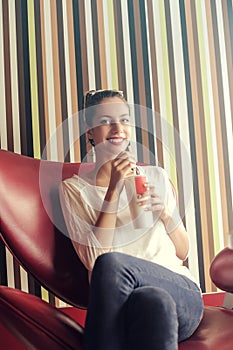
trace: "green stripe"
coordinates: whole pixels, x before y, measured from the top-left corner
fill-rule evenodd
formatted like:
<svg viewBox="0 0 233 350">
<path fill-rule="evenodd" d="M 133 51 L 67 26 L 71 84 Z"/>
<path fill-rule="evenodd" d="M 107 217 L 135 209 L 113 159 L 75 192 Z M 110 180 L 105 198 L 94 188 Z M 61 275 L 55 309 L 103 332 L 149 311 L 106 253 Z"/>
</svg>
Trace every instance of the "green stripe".
<svg viewBox="0 0 233 350">
<path fill-rule="evenodd" d="M 166 116 L 162 116 L 165 120 L 165 117 L 169 125 L 168 130 L 168 144 L 169 152 L 174 158 L 170 158 L 170 163 L 171 171 L 170 173 L 171 179 L 176 189 L 178 188 L 177 181 L 177 175 L 175 157 L 175 150 L 173 130 L 173 125 L 172 102 L 171 97 L 170 74 L 169 67 L 168 50 L 167 41 L 166 26 L 165 9 L 164 2 L 159 1 L 159 13 L 161 28 L 161 41 L 162 45 L 163 63 L 164 81 L 166 100 Z"/>
</svg>

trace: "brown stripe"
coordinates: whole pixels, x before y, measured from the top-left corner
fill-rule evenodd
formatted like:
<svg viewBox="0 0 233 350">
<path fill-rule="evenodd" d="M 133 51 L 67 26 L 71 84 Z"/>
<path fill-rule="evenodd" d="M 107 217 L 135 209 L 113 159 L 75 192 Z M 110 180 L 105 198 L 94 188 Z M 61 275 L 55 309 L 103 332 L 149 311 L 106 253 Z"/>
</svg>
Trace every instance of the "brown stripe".
<svg viewBox="0 0 233 350">
<path fill-rule="evenodd" d="M 58 307 L 60 306 L 56 304 L 56 299 L 58 298 L 55 298 L 54 293 L 53 295 L 50 291 L 49 293 L 49 303 L 54 306 Z"/>
<path fill-rule="evenodd" d="M 204 117 L 201 82 L 200 77 L 200 69 L 199 52 L 197 32 L 197 28 L 195 4 L 189 0 L 185 0 L 187 28 L 189 47 L 190 70 L 193 106 L 196 149 L 198 177 L 198 181 L 200 198 L 200 205 L 202 230 L 205 234 L 202 236 L 203 242 L 203 250 L 204 254 L 203 258 L 204 262 L 204 271 L 207 291 L 212 290 L 212 283 L 209 277 L 209 269 L 211 257 L 212 257 L 214 252 L 213 239 L 211 239 L 212 227 L 210 208 L 210 200 L 208 180 L 208 171 L 206 155 L 206 146 L 204 136 L 205 127 L 203 121 Z"/>
<path fill-rule="evenodd" d="M 17 263 L 16 259 L 13 259 L 14 276 L 15 288 L 20 289 L 21 289 L 21 285 L 20 272 L 20 266 L 18 262 Z"/>
<path fill-rule="evenodd" d="M 142 49 L 141 24 L 140 17 L 140 13 L 139 2 L 133 2 L 134 11 L 135 29 L 136 51 L 137 61 L 138 75 L 137 79 L 140 86 L 139 92 L 140 108 L 139 107 L 141 118 L 140 116 L 141 122 L 142 133 L 143 155 L 143 161 L 148 164 L 150 163 L 150 158 L 149 154 L 150 146 L 149 148 L 148 132 L 147 134 L 148 129 L 146 109 L 145 110 L 146 102 L 145 88 L 144 65 Z"/>
</svg>

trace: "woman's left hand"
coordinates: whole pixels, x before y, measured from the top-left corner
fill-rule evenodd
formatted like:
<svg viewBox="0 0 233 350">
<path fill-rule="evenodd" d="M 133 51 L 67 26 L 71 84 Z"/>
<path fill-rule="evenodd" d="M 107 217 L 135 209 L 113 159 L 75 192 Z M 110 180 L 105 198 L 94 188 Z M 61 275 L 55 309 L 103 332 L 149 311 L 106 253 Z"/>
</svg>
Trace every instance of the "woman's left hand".
<svg viewBox="0 0 233 350">
<path fill-rule="evenodd" d="M 166 223 L 171 217 L 172 216 L 165 204 L 162 200 L 155 192 L 155 187 L 148 184 L 148 186 L 147 184 L 148 189 L 144 194 L 138 195 L 138 199 L 137 204 L 142 207 L 145 211 L 151 211 L 157 214 L 157 215 L 164 223 L 166 226 Z"/>
</svg>

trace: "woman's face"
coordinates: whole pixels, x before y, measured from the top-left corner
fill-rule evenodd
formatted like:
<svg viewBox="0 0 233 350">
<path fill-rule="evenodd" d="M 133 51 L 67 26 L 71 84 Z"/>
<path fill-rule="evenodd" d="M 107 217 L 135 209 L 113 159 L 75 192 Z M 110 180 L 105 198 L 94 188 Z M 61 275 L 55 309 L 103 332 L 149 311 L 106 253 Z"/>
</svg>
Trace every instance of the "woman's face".
<svg viewBox="0 0 233 350">
<path fill-rule="evenodd" d="M 94 140 L 96 153 L 101 152 L 110 156 L 116 155 L 125 150 L 128 146 L 131 135 L 131 129 L 129 112 L 129 108 L 127 104 L 117 97 L 110 97 L 102 100 L 100 104 L 96 105 L 94 109 L 94 115 L 92 121 L 92 128 L 88 132 L 88 136 Z"/>
</svg>

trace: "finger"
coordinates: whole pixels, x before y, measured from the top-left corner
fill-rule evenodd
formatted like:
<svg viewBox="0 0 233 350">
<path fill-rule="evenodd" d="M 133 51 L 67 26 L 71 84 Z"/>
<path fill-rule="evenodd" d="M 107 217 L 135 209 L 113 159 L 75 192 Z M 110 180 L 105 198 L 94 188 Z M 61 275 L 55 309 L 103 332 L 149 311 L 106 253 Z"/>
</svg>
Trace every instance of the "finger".
<svg viewBox="0 0 233 350">
<path fill-rule="evenodd" d="M 144 206 L 151 203 L 151 197 L 147 195 L 148 196 L 144 196 L 137 200 L 137 203 L 138 205 L 143 207 Z"/>
<path fill-rule="evenodd" d="M 147 183 L 147 187 L 150 193 L 155 195 L 155 186 L 150 184 L 151 183 Z"/>
<path fill-rule="evenodd" d="M 157 212 L 158 213 L 162 213 L 164 209 L 164 206 L 162 204 L 160 205 L 161 204 L 157 205 L 159 204 L 154 205 L 152 202 L 150 205 L 145 206 L 144 210 L 147 211 Z"/>
</svg>

